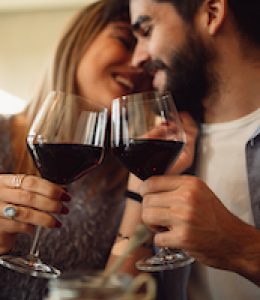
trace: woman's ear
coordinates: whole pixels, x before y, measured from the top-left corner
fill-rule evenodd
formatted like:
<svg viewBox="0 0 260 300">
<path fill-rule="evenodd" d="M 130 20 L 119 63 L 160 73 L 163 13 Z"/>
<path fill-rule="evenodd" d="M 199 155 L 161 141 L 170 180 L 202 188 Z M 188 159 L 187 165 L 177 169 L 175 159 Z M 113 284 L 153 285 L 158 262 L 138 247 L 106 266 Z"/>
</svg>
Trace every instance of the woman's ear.
<svg viewBox="0 0 260 300">
<path fill-rule="evenodd" d="M 227 0 L 205 0 L 200 12 L 201 18 L 202 23 L 203 21 L 203 28 L 207 30 L 208 34 L 213 35 L 217 32 L 223 23 L 225 19 L 227 12 Z"/>
</svg>

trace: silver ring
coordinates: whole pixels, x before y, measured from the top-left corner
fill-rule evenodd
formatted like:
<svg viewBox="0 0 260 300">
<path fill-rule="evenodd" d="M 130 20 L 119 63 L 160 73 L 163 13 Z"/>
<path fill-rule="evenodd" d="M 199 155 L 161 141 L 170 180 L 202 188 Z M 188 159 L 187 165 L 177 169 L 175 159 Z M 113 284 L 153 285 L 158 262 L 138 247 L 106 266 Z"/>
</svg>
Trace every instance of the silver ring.
<svg viewBox="0 0 260 300">
<path fill-rule="evenodd" d="M 21 188 L 22 183 L 26 175 L 14 175 L 12 179 L 12 186 L 17 189 Z"/>
<path fill-rule="evenodd" d="M 8 205 L 4 207 L 2 211 L 3 212 L 3 216 L 9 219 L 13 219 L 15 218 L 17 214 L 17 210 L 15 206 L 11 205 Z"/>
</svg>

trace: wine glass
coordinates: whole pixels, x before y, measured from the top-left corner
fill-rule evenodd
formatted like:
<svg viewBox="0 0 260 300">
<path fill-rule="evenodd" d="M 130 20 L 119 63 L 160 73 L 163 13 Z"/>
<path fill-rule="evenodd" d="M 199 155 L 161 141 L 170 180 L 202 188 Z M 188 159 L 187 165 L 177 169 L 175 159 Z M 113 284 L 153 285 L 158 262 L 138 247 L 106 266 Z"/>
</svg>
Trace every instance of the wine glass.
<svg viewBox="0 0 260 300">
<path fill-rule="evenodd" d="M 28 149 L 39 172 L 42 177 L 52 182 L 62 185 L 66 185 L 74 181 L 88 172 L 100 164 L 104 155 L 104 144 L 107 121 L 107 109 L 98 107 L 92 102 L 77 95 L 54 91 L 49 93 L 34 120 L 29 131 L 27 138 L 27 143 Z M 9 255 L 0 256 L 0 264 L 11 269 L 37 277 L 50 278 L 55 278 L 59 276 L 61 272 L 54 267 L 42 262 L 39 256 L 39 248 L 40 236 L 42 228 L 37 226 L 33 242 L 29 254 L 24 257 L 16 257 Z"/>
<path fill-rule="evenodd" d="M 112 104 L 111 139 L 111 146 L 113 152 L 128 170 L 142 180 L 145 180 L 151 176 L 156 175 L 160 175 L 166 172 L 169 166 L 173 164 L 178 157 L 185 143 L 186 136 L 181 123 L 171 94 L 168 92 L 161 94 L 155 91 L 139 93 L 123 96 L 114 100 Z M 178 267 L 182 267 L 194 261 L 195 260 L 182 251 L 177 249 L 160 248 L 157 254 L 150 258 L 143 259 L 137 262 L 136 266 L 139 270 L 151 272 L 165 270 L 170 270 Z"/>
</svg>

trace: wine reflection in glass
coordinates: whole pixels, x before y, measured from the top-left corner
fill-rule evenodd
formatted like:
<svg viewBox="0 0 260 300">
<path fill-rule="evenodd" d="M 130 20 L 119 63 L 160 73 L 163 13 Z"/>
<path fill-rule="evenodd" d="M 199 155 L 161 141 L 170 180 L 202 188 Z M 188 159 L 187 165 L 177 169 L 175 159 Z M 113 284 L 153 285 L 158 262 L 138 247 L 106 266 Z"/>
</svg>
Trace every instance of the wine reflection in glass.
<svg viewBox="0 0 260 300">
<path fill-rule="evenodd" d="M 111 129 L 111 146 L 114 153 L 128 170 L 142 180 L 145 180 L 152 176 L 164 174 L 167 170 L 169 166 L 173 164 L 178 157 L 185 143 L 186 137 L 172 97 L 170 93 L 159 94 L 159 92 L 153 91 L 151 92 L 139 93 L 123 96 L 120 98 L 113 100 L 112 106 Z M 137 262 L 136 266 L 139 270 L 151 272 L 163 270 L 169 270 L 187 265 L 195 260 L 182 251 L 177 249 L 160 248 L 157 254 L 152 257 L 143 259 Z"/>
<path fill-rule="evenodd" d="M 104 144 L 107 121 L 107 109 L 98 107 L 92 102 L 84 98 L 77 95 L 54 91 L 49 93 L 34 120 L 29 131 L 27 138 L 27 143 L 28 149 L 39 172 L 42 177 L 54 183 L 62 185 L 66 185 L 76 180 L 100 164 L 104 155 Z M 24 257 L 19 257 L 8 255 L 0 256 L 0 264 L 13 270 L 31 275 L 31 276 L 47 278 L 55 278 L 60 275 L 61 271 L 41 261 L 39 253 L 40 234 L 43 228 L 37 226 L 33 242 L 29 254 Z"/>
</svg>

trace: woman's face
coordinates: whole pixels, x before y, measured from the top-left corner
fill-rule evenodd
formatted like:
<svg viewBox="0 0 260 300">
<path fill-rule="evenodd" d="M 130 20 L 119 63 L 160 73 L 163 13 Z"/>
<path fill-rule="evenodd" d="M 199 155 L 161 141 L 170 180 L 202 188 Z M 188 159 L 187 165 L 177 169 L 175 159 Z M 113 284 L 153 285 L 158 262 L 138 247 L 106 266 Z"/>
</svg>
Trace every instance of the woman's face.
<svg viewBox="0 0 260 300">
<path fill-rule="evenodd" d="M 103 29 L 84 53 L 77 70 L 77 82 L 80 95 L 95 101 L 101 105 L 109 108 L 112 100 L 120 96 L 144 90 L 151 89 L 151 80 L 147 74 L 140 68 L 134 67 L 131 64 L 132 55 L 135 44 L 135 40 L 132 34 L 130 26 L 128 23 L 120 21 L 110 23 Z"/>
</svg>

